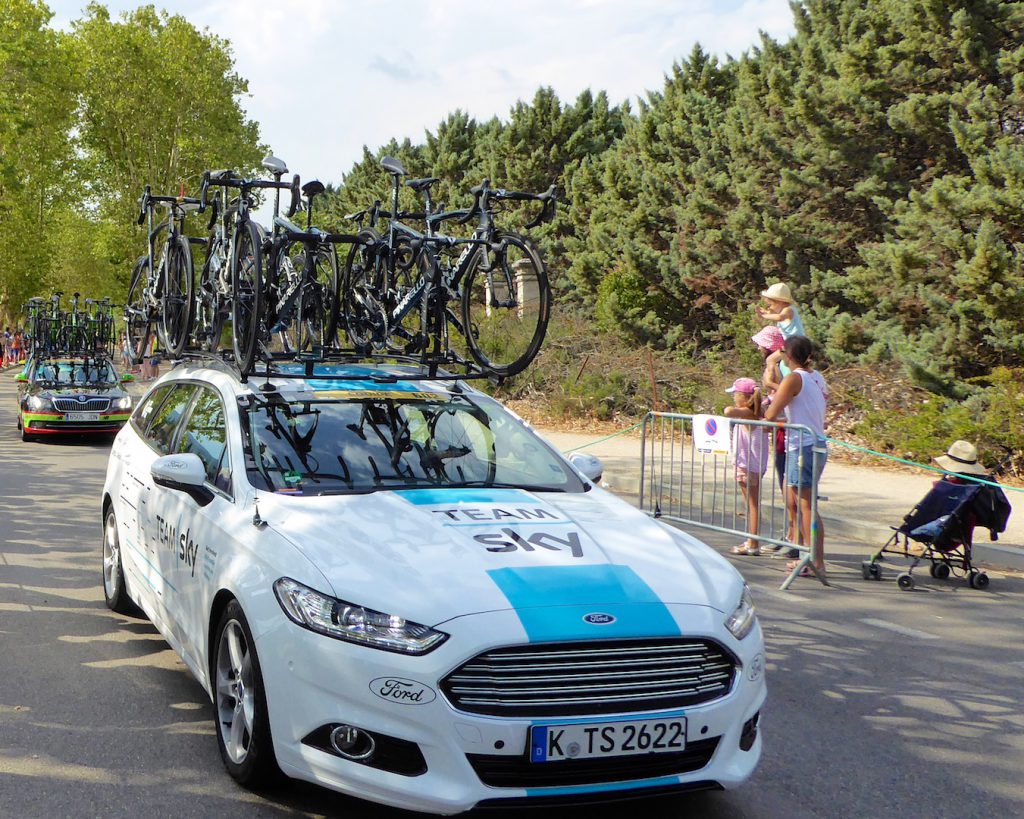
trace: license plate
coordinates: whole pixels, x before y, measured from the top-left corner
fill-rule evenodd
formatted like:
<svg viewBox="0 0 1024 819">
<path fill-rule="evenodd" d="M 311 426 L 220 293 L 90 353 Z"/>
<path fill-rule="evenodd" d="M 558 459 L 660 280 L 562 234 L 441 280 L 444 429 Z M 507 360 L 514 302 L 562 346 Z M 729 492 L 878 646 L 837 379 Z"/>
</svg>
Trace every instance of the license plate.
<svg viewBox="0 0 1024 819">
<path fill-rule="evenodd" d="M 684 750 L 686 743 L 686 720 L 682 716 L 638 721 L 537 726 L 531 727 L 531 762 L 550 762 L 564 760 L 668 752 Z"/>
<path fill-rule="evenodd" d="M 99 421 L 99 412 L 69 412 L 64 415 L 64 421 Z"/>
</svg>

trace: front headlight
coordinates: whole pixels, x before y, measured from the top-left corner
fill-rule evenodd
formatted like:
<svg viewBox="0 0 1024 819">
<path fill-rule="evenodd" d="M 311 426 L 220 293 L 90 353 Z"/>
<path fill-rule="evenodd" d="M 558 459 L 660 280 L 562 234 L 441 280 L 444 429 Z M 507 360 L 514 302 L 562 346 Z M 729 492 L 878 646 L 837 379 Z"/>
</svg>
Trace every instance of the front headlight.
<svg viewBox="0 0 1024 819">
<path fill-rule="evenodd" d="M 129 410 L 131 407 L 131 396 L 124 396 L 113 400 L 112 409 L 117 410 Z"/>
<path fill-rule="evenodd" d="M 34 411 L 40 411 L 48 408 L 50 405 L 50 400 L 39 396 L 29 396 L 26 403 L 28 409 Z"/>
<path fill-rule="evenodd" d="M 449 635 L 423 625 L 408 621 L 399 616 L 384 613 L 342 601 L 320 593 L 289 578 L 281 578 L 274 583 L 275 594 L 286 615 L 296 624 L 328 636 L 384 650 L 411 655 L 425 654 L 440 645 Z"/>
<path fill-rule="evenodd" d="M 750 631 L 756 621 L 756 610 L 748 587 L 745 583 L 738 606 L 725 621 L 725 626 L 738 640 L 742 640 Z"/>
</svg>

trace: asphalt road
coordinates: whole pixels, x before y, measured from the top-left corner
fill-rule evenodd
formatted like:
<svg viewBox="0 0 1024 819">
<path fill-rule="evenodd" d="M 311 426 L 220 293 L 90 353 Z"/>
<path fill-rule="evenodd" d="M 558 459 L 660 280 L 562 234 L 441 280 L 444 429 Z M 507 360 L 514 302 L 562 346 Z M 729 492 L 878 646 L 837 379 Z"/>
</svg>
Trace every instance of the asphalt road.
<svg viewBox="0 0 1024 819">
<path fill-rule="evenodd" d="M 996 817 L 1024 815 L 1024 711 L 1022 707 L 1024 579 L 994 576 L 989 592 L 972 591 L 962 581 L 933 581 L 924 572 L 917 591 L 900 593 L 892 582 L 866 583 L 841 547 L 830 552 L 832 589 L 804 579 L 788 593 L 775 591 L 782 579 L 781 561 L 737 558 L 753 589 L 768 643 L 770 693 L 763 720 L 766 753 L 752 781 L 735 791 L 620 804 L 613 808 L 532 812 L 538 819 L 633 815 L 642 817 L 763 819 L 769 817 Z M 298 783 L 274 793 L 257 795 L 239 789 L 223 770 L 213 733 L 212 708 L 200 687 L 147 621 L 112 614 L 104 606 L 101 587 L 99 497 L 110 441 L 22 444 L 16 432 L 12 372 L 0 374 L 0 817 L 158 817 L 411 816 Z"/>
</svg>

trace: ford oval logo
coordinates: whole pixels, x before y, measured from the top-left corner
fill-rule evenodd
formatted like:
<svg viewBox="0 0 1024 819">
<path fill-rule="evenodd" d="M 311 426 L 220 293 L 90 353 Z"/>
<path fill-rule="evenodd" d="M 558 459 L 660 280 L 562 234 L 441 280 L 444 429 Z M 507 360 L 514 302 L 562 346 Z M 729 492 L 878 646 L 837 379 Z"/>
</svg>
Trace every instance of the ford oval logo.
<svg viewBox="0 0 1024 819">
<path fill-rule="evenodd" d="M 606 613 L 596 612 L 594 613 L 590 613 L 581 618 L 587 623 L 595 625 L 607 625 L 616 622 L 617 617 Z"/>
<path fill-rule="evenodd" d="M 413 680 L 389 676 L 373 679 L 368 686 L 373 694 L 385 700 L 406 704 L 426 704 L 436 699 L 436 693 L 429 686 Z"/>
</svg>

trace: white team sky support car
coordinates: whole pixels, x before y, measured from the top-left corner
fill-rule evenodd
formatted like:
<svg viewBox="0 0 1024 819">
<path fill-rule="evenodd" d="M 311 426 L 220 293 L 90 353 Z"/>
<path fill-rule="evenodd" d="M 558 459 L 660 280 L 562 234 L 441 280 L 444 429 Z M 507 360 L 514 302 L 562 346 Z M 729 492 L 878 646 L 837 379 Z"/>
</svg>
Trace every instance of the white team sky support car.
<svg viewBox="0 0 1024 819">
<path fill-rule="evenodd" d="M 650 518 L 603 490 L 494 400 L 460 381 L 424 380 L 399 367 L 317 365 L 318 378 L 259 379 L 245 384 L 225 368 L 184 364 L 152 387 L 114 443 L 102 499 L 104 588 L 108 606 L 120 612 L 138 604 L 189 667 L 214 701 L 218 742 L 229 773 L 244 786 L 261 785 L 278 772 L 391 806 L 448 814 L 481 806 L 578 802 L 739 785 L 751 775 L 762 753 L 758 722 L 765 695 L 763 637 L 745 583 L 729 563 L 701 542 Z"/>
</svg>

